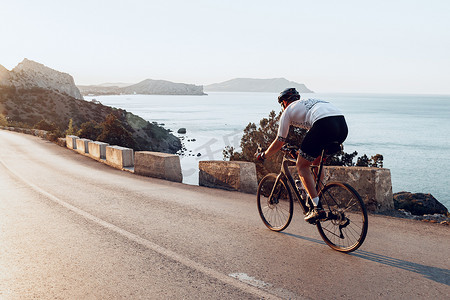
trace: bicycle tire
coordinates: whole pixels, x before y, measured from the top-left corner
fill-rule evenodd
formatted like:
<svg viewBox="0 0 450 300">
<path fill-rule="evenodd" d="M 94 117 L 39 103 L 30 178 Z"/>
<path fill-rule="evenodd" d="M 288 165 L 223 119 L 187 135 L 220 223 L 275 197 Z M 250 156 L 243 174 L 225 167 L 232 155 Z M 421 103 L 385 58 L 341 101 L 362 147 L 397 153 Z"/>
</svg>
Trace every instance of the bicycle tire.
<svg viewBox="0 0 450 300">
<path fill-rule="evenodd" d="M 257 192 L 257 205 L 260 216 L 264 224 L 272 231 L 281 231 L 287 228 L 292 220 L 293 212 L 293 199 L 290 191 L 283 179 L 277 179 L 277 174 L 271 173 L 267 175 L 260 181 Z M 272 190 L 274 192 L 271 197 Z M 276 185 L 274 190 L 275 183 Z"/>
<path fill-rule="evenodd" d="M 334 250 L 347 253 L 355 250 L 359 248 L 366 238 L 368 227 L 368 219 L 366 207 L 360 196 L 353 187 L 348 184 L 340 182 L 333 182 L 325 185 L 319 194 L 320 204 L 327 213 L 327 219 L 317 222 L 316 226 L 324 242 Z"/>
</svg>

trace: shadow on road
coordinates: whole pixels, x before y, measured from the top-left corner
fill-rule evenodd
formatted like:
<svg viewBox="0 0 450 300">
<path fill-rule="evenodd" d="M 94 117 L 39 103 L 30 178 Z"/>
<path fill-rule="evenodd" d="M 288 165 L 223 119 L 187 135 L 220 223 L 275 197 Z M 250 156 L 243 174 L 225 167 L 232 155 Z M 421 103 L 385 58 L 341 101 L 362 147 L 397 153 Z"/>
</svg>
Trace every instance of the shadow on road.
<svg viewBox="0 0 450 300">
<path fill-rule="evenodd" d="M 357 250 L 354 252 L 347 255 L 349 255 L 385 265 L 420 274 L 426 278 L 442 284 L 450 286 L 450 270 L 446 269 L 428 266 L 399 259 L 362 250 Z M 306 237 L 290 233 L 283 232 L 282 234 L 323 245 L 327 245 L 322 240 Z"/>
</svg>

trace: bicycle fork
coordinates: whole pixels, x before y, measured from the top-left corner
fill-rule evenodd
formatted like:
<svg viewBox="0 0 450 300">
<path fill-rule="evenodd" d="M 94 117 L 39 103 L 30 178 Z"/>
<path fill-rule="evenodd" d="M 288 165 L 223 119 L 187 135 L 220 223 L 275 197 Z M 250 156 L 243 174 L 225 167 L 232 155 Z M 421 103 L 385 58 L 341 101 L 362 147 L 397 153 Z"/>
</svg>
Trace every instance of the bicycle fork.
<svg viewBox="0 0 450 300">
<path fill-rule="evenodd" d="M 271 205 L 280 203 L 279 202 L 279 195 L 282 189 L 278 189 L 278 191 L 277 192 L 277 187 L 281 179 L 282 174 L 280 173 L 277 177 L 274 184 L 271 192 L 269 198 L 269 204 Z"/>
</svg>

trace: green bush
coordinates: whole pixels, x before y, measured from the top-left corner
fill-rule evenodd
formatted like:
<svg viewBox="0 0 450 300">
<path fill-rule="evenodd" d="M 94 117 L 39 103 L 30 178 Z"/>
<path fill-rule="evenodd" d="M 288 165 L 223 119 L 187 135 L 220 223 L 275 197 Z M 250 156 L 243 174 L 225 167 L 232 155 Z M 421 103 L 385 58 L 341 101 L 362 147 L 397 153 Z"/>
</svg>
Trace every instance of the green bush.
<svg viewBox="0 0 450 300">
<path fill-rule="evenodd" d="M 104 122 L 100 124 L 102 130 L 101 134 L 97 138 L 97 140 L 108 143 L 112 145 L 117 145 L 129 148 L 136 149 L 138 146 L 131 133 L 123 126 L 121 121 L 112 113 L 106 117 Z"/>
<path fill-rule="evenodd" d="M 76 135 L 78 133 L 78 129 L 77 128 L 73 123 L 73 119 L 70 119 L 69 122 L 67 130 L 65 132 L 66 135 Z"/>
<path fill-rule="evenodd" d="M 34 126 L 35 129 L 43 130 L 48 131 L 55 131 L 57 130 L 57 126 L 53 123 L 51 124 L 46 121 L 46 120 L 43 119 L 36 124 Z"/>
<path fill-rule="evenodd" d="M 8 126 L 8 122 L 6 118 L 3 114 L 0 114 L 0 126 Z"/>
<path fill-rule="evenodd" d="M 93 140 L 97 140 L 98 137 L 102 134 L 102 130 L 103 130 L 100 124 L 99 124 L 94 121 L 90 121 L 82 124 L 81 125 L 79 130 L 78 131 L 77 136 L 82 137 L 80 138 L 85 138 Z"/>
</svg>

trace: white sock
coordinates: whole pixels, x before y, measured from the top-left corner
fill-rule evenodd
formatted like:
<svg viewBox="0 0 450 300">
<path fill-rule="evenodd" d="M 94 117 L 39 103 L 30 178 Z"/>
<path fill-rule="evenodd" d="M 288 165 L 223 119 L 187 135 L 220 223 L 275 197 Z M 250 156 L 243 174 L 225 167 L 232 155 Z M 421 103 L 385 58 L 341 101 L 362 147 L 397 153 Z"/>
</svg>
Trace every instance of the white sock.
<svg viewBox="0 0 450 300">
<path fill-rule="evenodd" d="M 316 197 L 312 199 L 313 202 L 315 207 L 317 207 L 319 202 L 319 197 Z"/>
</svg>

